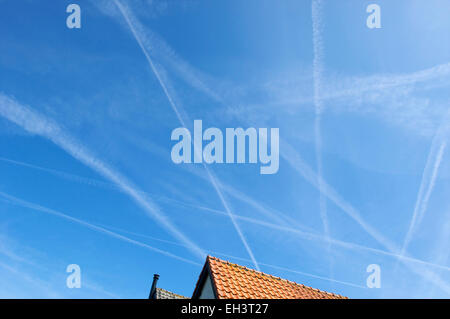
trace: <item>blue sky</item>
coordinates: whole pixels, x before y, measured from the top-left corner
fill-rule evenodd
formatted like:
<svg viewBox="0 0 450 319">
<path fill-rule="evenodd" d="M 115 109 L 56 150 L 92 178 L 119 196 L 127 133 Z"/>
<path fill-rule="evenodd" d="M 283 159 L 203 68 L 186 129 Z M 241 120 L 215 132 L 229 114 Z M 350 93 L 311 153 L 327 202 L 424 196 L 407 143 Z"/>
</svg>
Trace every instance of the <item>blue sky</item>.
<svg viewBox="0 0 450 319">
<path fill-rule="evenodd" d="M 0 297 L 43 298 L 146 298 L 154 272 L 161 275 L 158 286 L 186 296 L 191 296 L 206 253 L 313 287 L 357 298 L 450 298 L 450 204 L 448 199 L 450 171 L 448 156 L 450 84 L 450 5 L 447 0 L 419 1 L 158 1 L 22 1 L 2 0 L 0 8 Z M 191 127 L 194 119 L 202 119 L 204 127 L 280 128 L 280 167 L 277 174 L 261 175 L 257 164 L 174 164 L 170 158 L 172 130 L 181 126 L 180 119 Z M 66 28 L 66 6 L 72 2 L 81 5 L 82 29 Z M 372 3 L 380 4 L 382 29 L 366 28 L 366 6 Z M 66 288 L 66 268 L 70 263 L 81 266 L 82 288 Z M 366 288 L 367 265 L 378 264 L 381 270 L 381 288 Z"/>
</svg>

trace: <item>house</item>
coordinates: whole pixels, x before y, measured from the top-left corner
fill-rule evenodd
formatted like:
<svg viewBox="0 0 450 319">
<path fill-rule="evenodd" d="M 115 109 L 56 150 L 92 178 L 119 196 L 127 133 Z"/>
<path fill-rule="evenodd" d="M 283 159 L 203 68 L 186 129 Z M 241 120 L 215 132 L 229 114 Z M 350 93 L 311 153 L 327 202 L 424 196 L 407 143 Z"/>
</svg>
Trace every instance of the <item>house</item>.
<svg viewBox="0 0 450 319">
<path fill-rule="evenodd" d="M 267 274 L 232 263 L 214 257 L 208 256 L 204 265 L 193 294 L 192 299 L 347 299 L 347 297 L 323 291 Z"/>
<path fill-rule="evenodd" d="M 205 263 L 199 277 L 191 299 L 348 299 L 346 297 L 336 294 L 323 291 L 258 271 L 211 256 L 207 256 Z M 155 287 L 160 276 L 155 274 L 150 292 L 149 299 L 187 299 L 189 298 Z"/>
</svg>

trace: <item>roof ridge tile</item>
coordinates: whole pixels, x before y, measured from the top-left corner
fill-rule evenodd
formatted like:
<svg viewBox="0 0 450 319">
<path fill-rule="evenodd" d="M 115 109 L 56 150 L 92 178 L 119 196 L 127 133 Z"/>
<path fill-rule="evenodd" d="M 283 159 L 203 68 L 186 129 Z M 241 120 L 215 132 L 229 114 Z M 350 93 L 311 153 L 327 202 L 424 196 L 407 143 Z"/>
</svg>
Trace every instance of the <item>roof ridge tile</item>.
<svg viewBox="0 0 450 319">
<path fill-rule="evenodd" d="M 321 294 L 323 294 L 337 298 L 347 298 L 347 297 L 337 294 L 325 291 L 279 277 L 256 270 L 212 256 L 208 256 L 206 260 L 210 262 L 211 273 L 215 276 L 221 275 L 226 277 L 231 281 L 233 286 L 244 288 L 250 284 L 249 280 L 254 279 L 252 280 L 258 283 L 258 287 L 252 287 L 254 290 L 274 294 L 275 291 L 278 297 L 278 293 L 287 289 L 296 291 L 296 288 L 300 288 Z M 290 286 L 281 288 L 281 286 L 273 284 L 270 279 L 278 281 L 289 285 Z M 216 267 L 218 268 L 223 267 L 229 267 L 229 269 L 212 269 Z M 289 292 L 288 295 L 295 297 L 295 294 Z M 235 277 L 237 285 L 234 280 L 230 278 L 231 276 Z M 245 279 L 246 285 L 243 282 Z M 263 285 L 266 285 L 263 290 Z M 297 291 L 296 294 L 301 293 Z"/>
</svg>

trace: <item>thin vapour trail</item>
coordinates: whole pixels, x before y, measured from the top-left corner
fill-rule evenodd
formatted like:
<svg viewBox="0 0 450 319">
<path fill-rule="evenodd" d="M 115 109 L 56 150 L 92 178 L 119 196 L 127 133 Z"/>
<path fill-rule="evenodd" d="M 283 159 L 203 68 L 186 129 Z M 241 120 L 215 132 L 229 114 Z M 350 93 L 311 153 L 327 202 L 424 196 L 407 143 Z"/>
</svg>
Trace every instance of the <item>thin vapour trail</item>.
<svg viewBox="0 0 450 319">
<path fill-rule="evenodd" d="M 363 220 L 359 213 L 352 205 L 347 202 L 329 185 L 322 179 L 323 190 L 326 197 L 341 209 L 356 222 L 370 235 L 378 242 L 393 252 L 398 251 L 397 247 L 387 239 L 373 227 Z M 285 152 L 281 152 L 283 158 L 307 181 L 315 187 L 319 189 L 318 182 L 318 176 L 306 163 L 290 144 L 280 139 L 280 150 L 282 145 Z"/>
<path fill-rule="evenodd" d="M 422 220 L 427 209 L 429 199 L 434 188 L 435 183 L 437 176 L 438 171 L 441 163 L 444 151 L 446 147 L 446 142 L 442 142 L 442 143 L 434 159 L 434 163 L 433 165 L 431 174 L 428 174 L 428 172 L 431 168 L 432 157 L 433 153 L 433 146 L 428 157 L 426 165 L 424 171 L 419 191 L 414 210 L 407 233 L 404 240 L 403 246 L 401 250 L 401 254 L 405 253 L 415 231 Z M 425 189 L 427 188 L 426 192 L 424 195 Z"/>
<path fill-rule="evenodd" d="M 189 245 L 191 251 L 203 259 L 205 255 L 203 251 L 172 224 L 151 199 L 142 195 L 141 191 L 118 172 L 94 156 L 91 152 L 63 130 L 57 123 L 51 120 L 8 97 L 0 93 L 0 115 L 10 121 L 16 124 L 29 132 L 40 136 L 46 138 L 65 151 L 74 158 L 81 162 L 95 171 L 118 186 L 142 208 L 143 208 L 146 214 L 154 219 L 170 233 L 178 239 Z"/>
<path fill-rule="evenodd" d="M 368 233 L 391 252 L 382 251 L 382 253 L 392 256 L 399 256 L 394 252 L 398 250 L 391 242 L 384 238 L 381 234 L 368 224 L 360 217 L 358 212 L 348 203 L 339 196 L 338 193 L 324 182 L 325 188 L 328 190 L 325 195 L 360 225 Z M 287 160 L 296 171 L 315 187 L 318 188 L 317 181 L 317 175 L 296 153 L 295 160 L 291 160 L 288 155 L 281 151 L 282 156 Z M 444 65 L 429 70 L 425 70 L 416 74 L 414 81 L 425 81 L 430 77 L 434 76 L 434 72 L 440 72 L 448 66 Z M 407 80 L 407 76 L 383 83 L 383 88 L 388 88 L 403 84 Z M 413 258 L 402 256 L 403 261 L 409 260 L 412 261 L 417 261 Z M 220 102 L 223 102 L 215 96 L 209 95 Z M 355 94 L 355 92 L 346 92 L 346 94 Z M 189 79 L 191 77 L 186 77 L 184 73 L 183 75 L 185 79 Z M 372 86 L 366 89 L 375 89 Z M 204 83 L 200 84 L 204 87 Z M 205 91 L 202 87 L 202 91 L 205 92 Z"/>
<path fill-rule="evenodd" d="M 330 242 L 334 245 L 351 250 L 368 252 L 401 259 L 403 261 L 425 265 L 444 270 L 450 271 L 450 267 L 425 261 L 407 256 L 402 256 L 394 252 L 373 248 L 350 242 L 335 239 L 331 237 L 327 239 L 322 234 L 314 233 L 284 226 L 274 224 L 239 215 L 234 215 L 236 219 L 276 230 L 294 234 L 304 239 L 312 241 L 317 241 L 325 243 Z M 227 216 L 226 212 L 202 206 L 184 203 L 180 203 L 180 205 L 186 206 L 222 215 Z"/>
<path fill-rule="evenodd" d="M 173 254 L 169 252 L 159 249 L 138 241 L 132 239 L 109 230 L 99 226 L 89 223 L 85 221 L 68 215 L 61 212 L 26 201 L 0 191 L 0 196 L 9 200 L 14 204 L 19 206 L 62 218 L 71 222 L 76 223 L 83 226 L 91 229 L 95 231 L 126 242 L 139 246 L 166 256 L 172 258 L 188 263 L 195 265 L 201 265 L 201 264 Z M 185 243 L 184 246 L 190 248 Z"/>
<path fill-rule="evenodd" d="M 125 19 L 134 37 L 138 43 L 148 62 L 153 72 L 157 78 L 172 108 L 183 127 L 187 127 L 184 118 L 188 119 L 187 115 L 182 116 L 171 95 L 168 90 L 166 83 L 162 78 L 160 72 L 155 65 L 150 55 L 142 42 L 141 37 L 138 33 L 135 26 L 137 24 L 137 20 L 132 16 L 129 9 L 125 9 L 123 5 L 118 0 L 114 0 L 121 13 Z M 259 266 L 249 245 L 239 226 L 234 218 L 228 203 L 219 187 L 218 183 L 215 176 L 203 162 L 204 167 L 207 172 L 209 178 L 230 218 L 234 227 L 240 238 L 246 250 L 253 262 L 257 270 L 259 270 Z"/>
<path fill-rule="evenodd" d="M 323 226 L 324 234 L 327 238 L 330 236 L 329 223 L 327 212 L 327 208 L 326 197 L 324 196 L 322 179 L 323 173 L 322 143 L 321 126 L 321 120 L 324 107 L 322 96 L 322 81 L 324 66 L 324 49 L 322 36 L 323 30 L 322 12 L 323 6 L 322 0 L 313 0 L 311 9 L 312 11 L 313 49 L 314 53 L 313 66 L 313 78 L 315 115 L 314 131 L 315 133 L 315 150 L 317 169 L 319 197 L 319 211 Z M 330 260 L 330 273 L 333 277 L 333 264 L 330 244 L 327 248 Z"/>
</svg>

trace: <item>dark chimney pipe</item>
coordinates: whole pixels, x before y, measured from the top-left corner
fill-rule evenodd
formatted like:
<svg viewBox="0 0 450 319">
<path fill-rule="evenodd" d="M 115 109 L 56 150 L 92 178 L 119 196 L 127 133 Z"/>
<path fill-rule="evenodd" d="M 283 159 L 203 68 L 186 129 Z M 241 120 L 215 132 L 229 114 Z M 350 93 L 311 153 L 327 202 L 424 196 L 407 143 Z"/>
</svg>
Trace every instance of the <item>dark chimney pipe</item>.
<svg viewBox="0 0 450 319">
<path fill-rule="evenodd" d="M 158 278 L 159 280 L 159 276 L 158 274 L 154 274 L 153 280 L 149 296 L 149 299 L 157 299 L 155 298 L 156 293 L 156 289 Z"/>
</svg>

